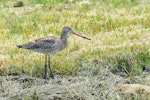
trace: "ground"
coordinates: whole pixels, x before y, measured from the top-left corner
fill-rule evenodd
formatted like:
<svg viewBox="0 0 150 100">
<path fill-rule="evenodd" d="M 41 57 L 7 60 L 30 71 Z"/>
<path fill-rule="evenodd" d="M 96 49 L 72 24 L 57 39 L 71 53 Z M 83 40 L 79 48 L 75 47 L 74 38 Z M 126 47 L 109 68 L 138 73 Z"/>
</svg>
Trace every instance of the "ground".
<svg viewBox="0 0 150 100">
<path fill-rule="evenodd" d="M 17 100 L 15 99 L 28 100 L 117 100 L 145 100 L 149 100 L 150 96 L 150 77 L 149 72 L 144 71 L 140 76 L 129 77 L 125 77 L 118 75 L 115 74 L 110 71 L 108 67 L 106 68 L 92 67 L 86 66 L 88 65 L 84 63 L 82 66 L 81 70 L 74 75 L 70 76 L 60 76 L 56 75 L 55 79 L 49 79 L 46 83 L 44 79 L 35 78 L 21 74 L 21 73 L 17 75 L 3 76 L 0 77 L 1 83 L 1 93 L 0 98 L 3 100 Z"/>
</svg>

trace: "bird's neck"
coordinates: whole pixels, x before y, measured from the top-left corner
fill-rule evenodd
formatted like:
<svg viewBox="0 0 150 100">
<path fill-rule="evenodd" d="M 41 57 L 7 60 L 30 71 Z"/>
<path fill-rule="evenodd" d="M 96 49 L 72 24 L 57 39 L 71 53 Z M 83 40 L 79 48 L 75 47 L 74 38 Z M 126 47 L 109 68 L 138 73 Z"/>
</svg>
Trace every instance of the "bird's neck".
<svg viewBox="0 0 150 100">
<path fill-rule="evenodd" d="M 64 44 L 67 44 L 68 39 L 68 35 L 64 33 L 61 33 L 61 37 L 60 37 Z"/>
</svg>

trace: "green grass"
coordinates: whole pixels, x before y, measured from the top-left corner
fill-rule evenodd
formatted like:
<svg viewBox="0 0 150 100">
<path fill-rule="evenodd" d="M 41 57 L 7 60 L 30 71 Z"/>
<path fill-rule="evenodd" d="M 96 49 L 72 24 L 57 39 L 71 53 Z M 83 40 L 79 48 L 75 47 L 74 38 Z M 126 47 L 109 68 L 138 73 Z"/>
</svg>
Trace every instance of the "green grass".
<svg viewBox="0 0 150 100">
<path fill-rule="evenodd" d="M 140 74 L 141 70 L 141 64 L 148 66 L 150 66 L 150 22 L 150 8 L 148 0 L 127 1 L 117 0 L 93 0 L 83 4 L 82 0 L 74 1 L 72 3 L 67 0 L 66 1 L 62 0 L 52 1 L 54 0 L 40 0 L 26 1 L 24 7 L 20 8 L 13 8 L 11 4 L 16 0 L 13 1 L 7 1 L 9 2 L 1 1 L 0 3 L 1 7 L 0 12 L 1 13 L 0 18 L 0 63 L 1 75 L 9 71 L 8 67 L 13 66 L 13 70 L 22 71 L 22 70 L 30 75 L 39 77 L 44 71 L 44 55 L 33 52 L 27 50 L 19 49 L 15 46 L 18 44 L 21 44 L 34 39 L 50 35 L 48 34 L 58 35 L 58 37 L 63 26 L 68 25 L 78 32 L 90 37 L 93 41 L 88 41 L 84 39 L 73 36 L 74 35 L 69 36 L 69 43 L 68 47 L 64 50 L 58 53 L 51 56 L 51 64 L 55 73 L 56 74 L 67 75 L 72 74 L 79 70 L 84 60 L 91 63 L 99 62 L 100 67 L 110 66 L 111 70 L 116 70 L 120 68 L 126 71 L 130 75 Z M 37 4 L 44 4 L 40 8 Z"/>
</svg>

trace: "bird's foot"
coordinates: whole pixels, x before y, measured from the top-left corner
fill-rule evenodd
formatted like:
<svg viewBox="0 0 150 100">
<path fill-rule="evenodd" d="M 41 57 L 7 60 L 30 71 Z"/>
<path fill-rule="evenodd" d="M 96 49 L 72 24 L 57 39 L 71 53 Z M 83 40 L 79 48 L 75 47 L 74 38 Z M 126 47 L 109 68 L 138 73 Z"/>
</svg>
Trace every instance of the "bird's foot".
<svg viewBox="0 0 150 100">
<path fill-rule="evenodd" d="M 45 76 L 44 75 L 43 79 L 48 80 L 49 80 L 49 77 Z"/>
<path fill-rule="evenodd" d="M 52 74 L 50 74 L 50 76 L 53 80 L 54 79 L 54 75 Z"/>
<path fill-rule="evenodd" d="M 51 79 L 46 76 L 44 76 L 43 78 L 44 80 L 45 78 L 44 83 L 47 84 L 49 83 L 49 79 Z"/>
</svg>

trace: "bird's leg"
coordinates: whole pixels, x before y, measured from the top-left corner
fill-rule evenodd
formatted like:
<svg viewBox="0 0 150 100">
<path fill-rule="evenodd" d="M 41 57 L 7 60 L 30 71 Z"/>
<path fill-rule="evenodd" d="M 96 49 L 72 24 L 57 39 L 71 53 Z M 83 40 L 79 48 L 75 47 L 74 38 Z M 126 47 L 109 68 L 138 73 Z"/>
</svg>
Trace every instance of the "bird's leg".
<svg viewBox="0 0 150 100">
<path fill-rule="evenodd" d="M 50 55 L 48 55 L 48 66 L 50 70 L 50 76 L 53 80 L 54 79 L 54 75 L 50 65 Z"/>
<path fill-rule="evenodd" d="M 44 78 L 47 79 L 47 55 L 45 55 L 45 74 Z"/>
</svg>

